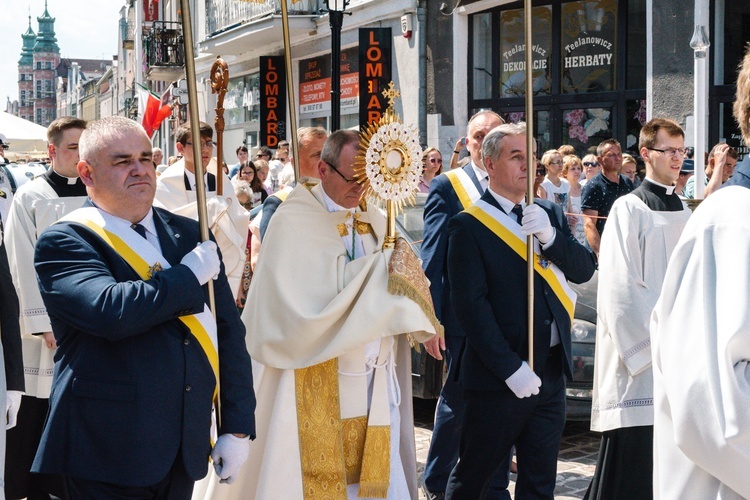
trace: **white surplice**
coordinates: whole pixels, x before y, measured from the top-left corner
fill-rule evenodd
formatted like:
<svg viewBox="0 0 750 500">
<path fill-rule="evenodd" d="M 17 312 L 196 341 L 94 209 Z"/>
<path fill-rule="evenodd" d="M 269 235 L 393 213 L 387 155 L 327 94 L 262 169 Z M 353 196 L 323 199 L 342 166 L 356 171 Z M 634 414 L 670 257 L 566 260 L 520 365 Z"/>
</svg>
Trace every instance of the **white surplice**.
<svg viewBox="0 0 750 500">
<path fill-rule="evenodd" d="M 653 399 L 651 366 L 650 315 L 658 298 L 669 258 L 691 213 L 688 209 L 677 211 L 653 211 L 637 195 L 629 194 L 616 200 L 608 216 L 607 229 L 602 235 L 600 252 L 597 300 L 597 327 L 591 429 L 600 432 L 626 427 L 653 425 Z"/>
<path fill-rule="evenodd" d="M 52 331 L 50 320 L 40 294 L 34 267 L 34 248 L 39 234 L 63 216 L 82 206 L 88 197 L 82 196 L 60 197 L 44 178 L 37 178 L 22 185 L 15 194 L 5 229 L 5 238 L 10 268 L 20 303 L 20 324 L 22 334 L 26 395 L 48 399 L 51 389 L 54 361 L 54 350 L 47 348 L 43 338 L 31 334 Z"/>
<path fill-rule="evenodd" d="M 239 292 L 244 268 L 246 243 L 248 234 L 249 215 L 236 198 L 231 182 L 225 174 L 223 180 L 223 195 L 219 197 L 215 191 L 206 192 L 209 226 L 214 235 L 222 257 L 226 275 L 235 298 Z M 168 167 L 157 179 L 157 186 L 154 205 L 168 210 L 176 214 L 198 220 L 196 191 L 185 189 L 185 168 L 183 159 Z M 210 170 L 214 173 L 215 168 Z"/>
<path fill-rule="evenodd" d="M 653 361 L 655 420 L 654 425 L 654 497 L 662 499 L 729 499 L 750 498 L 750 221 L 750 190 L 736 185 L 721 189 L 702 202 L 687 225 L 669 263 L 661 295 L 653 312 L 651 324 Z"/>
</svg>

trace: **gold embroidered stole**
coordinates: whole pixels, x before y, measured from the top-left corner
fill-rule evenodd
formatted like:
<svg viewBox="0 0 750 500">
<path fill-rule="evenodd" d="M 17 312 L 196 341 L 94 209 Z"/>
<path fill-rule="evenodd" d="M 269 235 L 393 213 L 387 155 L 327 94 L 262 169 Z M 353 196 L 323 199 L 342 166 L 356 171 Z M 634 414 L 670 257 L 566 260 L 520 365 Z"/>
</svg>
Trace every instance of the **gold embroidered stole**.
<svg viewBox="0 0 750 500">
<path fill-rule="evenodd" d="M 130 228 L 126 222 L 94 207 L 83 207 L 62 218 L 59 222 L 68 221 L 83 225 L 105 242 L 144 280 L 151 279 L 153 273 L 170 268 L 170 264 L 153 245 Z M 214 400 L 218 410 L 219 390 L 219 369 L 217 331 L 216 322 L 208 307 L 204 305 L 204 312 L 178 317 L 180 321 L 185 324 L 196 339 L 204 352 L 215 376 L 216 386 L 214 392 Z"/>
<path fill-rule="evenodd" d="M 494 233 L 522 258 L 526 261 L 527 253 L 527 247 L 526 240 L 520 231 L 520 226 L 509 218 L 507 214 L 486 202 L 480 200 L 464 212 L 473 216 Z M 535 239 L 535 248 L 534 269 L 550 286 L 556 297 L 566 310 L 572 323 L 577 295 L 569 286 L 563 272 L 553 263 L 542 259 L 537 241 Z"/>
<path fill-rule="evenodd" d="M 473 205 L 481 196 L 481 194 L 469 175 L 461 168 L 457 168 L 444 173 L 448 178 L 464 210 Z"/>
<path fill-rule="evenodd" d="M 310 500 L 322 498 L 334 500 L 347 498 L 347 485 L 359 483 L 359 497 L 387 498 L 390 474 L 390 405 L 388 393 L 386 366 L 393 344 L 393 337 L 381 340 L 380 351 L 373 375 L 373 393 L 369 411 L 367 407 L 367 374 L 363 347 L 355 351 L 310 367 L 295 370 L 295 387 L 302 479 L 304 498 Z"/>
</svg>

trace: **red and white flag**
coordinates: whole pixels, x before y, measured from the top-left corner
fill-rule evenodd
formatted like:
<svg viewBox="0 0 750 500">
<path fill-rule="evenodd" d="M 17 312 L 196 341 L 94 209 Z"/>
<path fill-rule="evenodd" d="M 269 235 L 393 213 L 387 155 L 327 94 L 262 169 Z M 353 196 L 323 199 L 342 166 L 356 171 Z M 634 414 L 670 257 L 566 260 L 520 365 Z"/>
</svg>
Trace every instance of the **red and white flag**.
<svg viewBox="0 0 750 500">
<path fill-rule="evenodd" d="M 161 100 L 155 96 L 147 89 L 138 84 L 136 88 L 138 92 L 138 116 L 141 123 L 149 138 L 153 137 L 154 131 L 158 129 L 164 119 L 170 116 L 172 111 L 169 103 Z"/>
</svg>

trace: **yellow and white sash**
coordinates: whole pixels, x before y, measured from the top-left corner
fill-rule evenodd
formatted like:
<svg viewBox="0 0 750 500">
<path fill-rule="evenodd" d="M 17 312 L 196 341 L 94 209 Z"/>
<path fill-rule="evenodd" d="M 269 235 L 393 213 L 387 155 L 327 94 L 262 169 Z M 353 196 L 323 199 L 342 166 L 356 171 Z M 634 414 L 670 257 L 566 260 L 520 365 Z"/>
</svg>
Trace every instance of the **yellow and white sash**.
<svg viewBox="0 0 750 500">
<path fill-rule="evenodd" d="M 469 175 L 465 172 L 463 168 L 457 168 L 444 173 L 448 177 L 461 204 L 463 209 L 467 209 L 479 200 L 481 194 Z"/>
<path fill-rule="evenodd" d="M 58 221 L 75 222 L 85 226 L 113 248 L 144 281 L 150 279 L 153 273 L 160 270 L 165 270 L 171 267 L 168 261 L 154 246 L 132 229 L 130 224 L 123 220 L 94 207 L 83 207 L 72 212 Z M 214 397 L 218 402 L 219 380 L 219 369 L 217 327 L 216 322 L 207 305 L 204 304 L 204 310 L 200 313 L 183 316 L 177 318 L 187 326 L 205 353 L 214 373 L 216 382 L 216 388 L 214 392 Z"/>
<path fill-rule="evenodd" d="M 293 188 L 291 186 L 287 186 L 282 189 L 272 194 L 271 196 L 275 196 L 281 200 L 282 202 L 285 201 L 288 196 L 291 192 Z"/>
<path fill-rule="evenodd" d="M 465 211 L 478 220 L 502 240 L 522 258 L 526 261 L 527 255 L 527 247 L 526 238 L 521 231 L 521 226 L 502 211 L 481 199 Z M 567 312 L 572 323 L 577 295 L 570 287 L 564 274 L 555 264 L 542 258 L 539 242 L 534 239 L 534 251 L 535 255 L 534 264 L 535 271 L 545 280 L 552 289 L 555 295 Z"/>
</svg>

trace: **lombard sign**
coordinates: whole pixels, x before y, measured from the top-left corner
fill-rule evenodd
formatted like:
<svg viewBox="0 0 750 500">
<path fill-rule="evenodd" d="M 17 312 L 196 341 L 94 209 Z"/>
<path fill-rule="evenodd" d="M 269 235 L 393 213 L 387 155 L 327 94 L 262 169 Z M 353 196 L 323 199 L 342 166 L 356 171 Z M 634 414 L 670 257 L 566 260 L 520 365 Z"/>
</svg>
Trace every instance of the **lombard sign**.
<svg viewBox="0 0 750 500">
<path fill-rule="evenodd" d="M 286 74 L 283 56 L 261 56 L 260 61 L 260 112 L 261 118 L 260 143 L 273 148 L 277 146 L 279 141 L 286 139 Z"/>
<path fill-rule="evenodd" d="M 387 108 L 388 102 L 382 92 L 392 80 L 392 36 L 390 28 L 359 28 L 359 79 L 360 83 L 359 90 L 359 116 L 360 128 L 364 127 L 369 123 L 378 121 Z"/>
<path fill-rule="evenodd" d="M 562 93 L 579 93 L 615 90 L 615 76 L 617 21 L 617 3 L 610 0 L 597 1 L 581 1 L 562 4 L 562 27 L 563 63 L 561 67 L 562 75 Z"/>
</svg>

